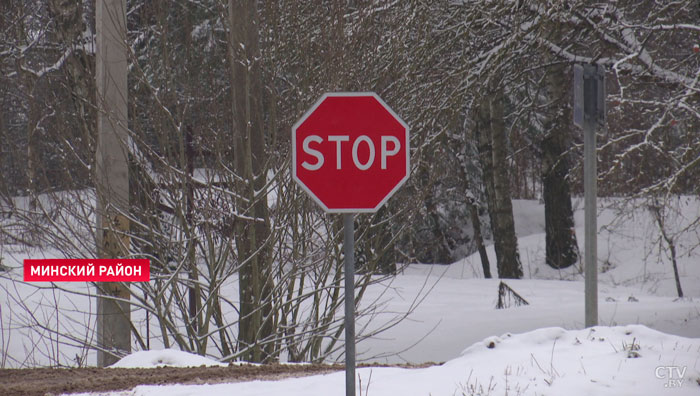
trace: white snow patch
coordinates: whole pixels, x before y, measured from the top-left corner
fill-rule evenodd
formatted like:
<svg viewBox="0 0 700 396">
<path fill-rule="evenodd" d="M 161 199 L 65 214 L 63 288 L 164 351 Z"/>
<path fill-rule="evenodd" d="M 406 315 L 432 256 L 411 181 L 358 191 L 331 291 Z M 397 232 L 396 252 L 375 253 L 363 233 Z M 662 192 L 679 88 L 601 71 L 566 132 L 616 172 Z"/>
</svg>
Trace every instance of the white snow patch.
<svg viewBox="0 0 700 396">
<path fill-rule="evenodd" d="M 172 349 L 164 349 L 162 350 L 138 351 L 127 356 L 110 366 L 112 368 L 150 368 L 167 366 L 174 367 L 220 366 L 224 368 L 227 364 L 202 356 Z"/>
</svg>

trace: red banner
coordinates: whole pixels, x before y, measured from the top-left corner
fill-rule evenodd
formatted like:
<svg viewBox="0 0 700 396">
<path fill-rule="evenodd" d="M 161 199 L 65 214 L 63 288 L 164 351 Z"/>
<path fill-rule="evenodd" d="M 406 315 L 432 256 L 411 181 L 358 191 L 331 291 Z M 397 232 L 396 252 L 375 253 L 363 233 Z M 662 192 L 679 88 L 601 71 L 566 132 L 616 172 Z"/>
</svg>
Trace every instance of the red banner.
<svg viewBox="0 0 700 396">
<path fill-rule="evenodd" d="M 150 280 L 150 260 L 146 259 L 24 259 L 24 282 L 31 282 L 146 282 Z"/>
</svg>

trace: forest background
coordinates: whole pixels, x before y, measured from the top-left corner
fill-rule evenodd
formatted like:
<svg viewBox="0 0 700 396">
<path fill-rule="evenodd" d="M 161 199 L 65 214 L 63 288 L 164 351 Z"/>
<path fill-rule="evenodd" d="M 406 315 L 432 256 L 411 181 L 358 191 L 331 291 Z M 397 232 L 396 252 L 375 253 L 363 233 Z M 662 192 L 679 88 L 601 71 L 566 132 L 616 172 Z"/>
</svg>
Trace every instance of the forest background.
<svg viewBox="0 0 700 396">
<path fill-rule="evenodd" d="M 153 331 L 163 345 L 229 360 L 268 361 L 322 361 L 342 348 L 342 254 L 340 217 L 326 215 L 290 178 L 290 133 L 292 124 L 326 91 L 374 91 L 411 126 L 411 179 L 379 212 L 355 217 L 358 305 L 367 287 L 394 275 L 404 263 L 451 263 L 494 242 L 498 272 L 484 277 L 519 278 L 523 276 L 513 224 L 512 199 L 541 199 L 545 206 L 547 264 L 554 268 L 581 268 L 570 197 L 582 194 L 583 132 L 572 125 L 572 65 L 593 62 L 606 67 L 608 125 L 598 131 L 598 195 L 619 198 L 620 214 L 641 206 L 654 213 L 660 236 L 672 253 L 678 236 L 668 230 L 679 195 L 700 195 L 700 1 L 652 1 L 635 0 L 592 3 L 583 1 L 237 1 L 201 0 L 127 1 L 128 137 L 113 149 L 126 152 L 129 160 L 128 228 L 119 230 L 128 240 L 128 256 L 151 259 L 153 282 L 130 287 L 126 299 L 133 308 L 145 310 L 156 324 Z M 96 203 L 97 119 L 100 99 L 95 84 L 95 1 L 10 0 L 0 3 L 0 244 L 5 249 L 53 251 L 59 257 L 97 257 Z M 139 348 L 148 349 L 151 335 L 133 325 L 132 338 Z M 69 342 L 101 349 L 82 327 Z M 224 296 L 220 289 L 231 281 L 239 284 L 237 299 Z M 677 232 L 698 232 L 700 216 Z M 375 307 L 369 305 L 357 315 L 370 315 Z M 51 328 L 39 320 L 27 324 Z"/>
</svg>

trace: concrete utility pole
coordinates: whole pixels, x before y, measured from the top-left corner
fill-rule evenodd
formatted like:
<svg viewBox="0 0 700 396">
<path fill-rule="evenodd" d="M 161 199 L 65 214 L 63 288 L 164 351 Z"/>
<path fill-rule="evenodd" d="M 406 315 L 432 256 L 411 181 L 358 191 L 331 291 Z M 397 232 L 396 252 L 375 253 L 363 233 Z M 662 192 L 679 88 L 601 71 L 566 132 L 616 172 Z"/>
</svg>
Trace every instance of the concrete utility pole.
<svg viewBox="0 0 700 396">
<path fill-rule="evenodd" d="M 574 124 L 584 129 L 584 177 L 585 231 L 584 263 L 585 269 L 585 326 L 590 327 L 598 325 L 597 257 L 597 166 L 596 143 L 596 126 L 605 124 L 606 120 L 605 91 L 605 78 L 603 66 L 592 64 L 574 65 Z"/>
<path fill-rule="evenodd" d="M 127 59 L 126 36 L 126 0 L 96 0 L 96 15 L 97 44 L 96 53 L 96 78 L 98 111 L 97 120 L 98 139 L 97 143 L 95 183 L 97 191 L 96 237 L 97 253 L 100 258 L 124 258 L 129 252 L 129 221 L 127 216 L 129 208 L 129 187 L 128 156 L 126 143 L 128 119 L 127 114 Z M 97 365 L 101 367 L 113 364 L 121 355 L 131 353 L 129 289 L 124 283 L 97 283 L 98 294 L 97 307 L 97 342 L 98 346 Z"/>
</svg>

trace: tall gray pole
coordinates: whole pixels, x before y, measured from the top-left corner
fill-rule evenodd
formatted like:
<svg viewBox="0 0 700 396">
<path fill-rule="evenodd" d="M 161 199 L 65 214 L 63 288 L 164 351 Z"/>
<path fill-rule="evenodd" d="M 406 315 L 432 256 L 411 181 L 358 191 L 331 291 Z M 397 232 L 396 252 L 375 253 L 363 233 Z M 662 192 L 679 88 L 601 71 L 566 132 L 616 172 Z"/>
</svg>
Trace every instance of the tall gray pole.
<svg viewBox="0 0 700 396">
<path fill-rule="evenodd" d="M 584 254 L 585 260 L 585 326 L 590 327 L 598 325 L 598 307 L 597 276 L 597 177 L 596 150 L 596 137 L 595 128 L 596 120 L 592 117 L 586 116 L 584 123 L 584 180 L 585 202 L 585 250 Z"/>
<path fill-rule="evenodd" d="M 354 214 L 350 213 L 343 214 L 344 226 L 344 249 L 345 261 L 344 265 L 345 275 L 345 346 L 346 378 L 346 396 L 355 396 L 355 315 L 354 276 L 355 272 L 354 265 Z"/>
<path fill-rule="evenodd" d="M 98 110 L 97 115 L 97 141 L 95 182 L 97 194 L 96 236 L 97 254 L 99 258 L 121 258 L 127 256 L 129 249 L 129 189 L 128 158 L 126 148 L 128 118 L 127 113 L 127 59 L 126 36 L 126 0 L 97 0 L 96 5 L 96 81 Z M 103 367 L 116 362 L 120 356 L 131 352 L 131 334 L 129 298 L 129 288 L 123 284 L 113 282 L 97 283 L 98 294 L 97 303 L 97 365 Z"/>
<path fill-rule="evenodd" d="M 585 327 L 597 326 L 598 322 L 597 263 L 597 178 L 596 125 L 606 123 L 606 105 L 605 72 L 602 66 L 594 64 L 577 64 L 573 66 L 574 76 L 574 103 L 573 120 L 575 125 L 583 128 L 584 136 L 584 168 L 585 234 L 584 260 L 585 270 Z"/>
</svg>

